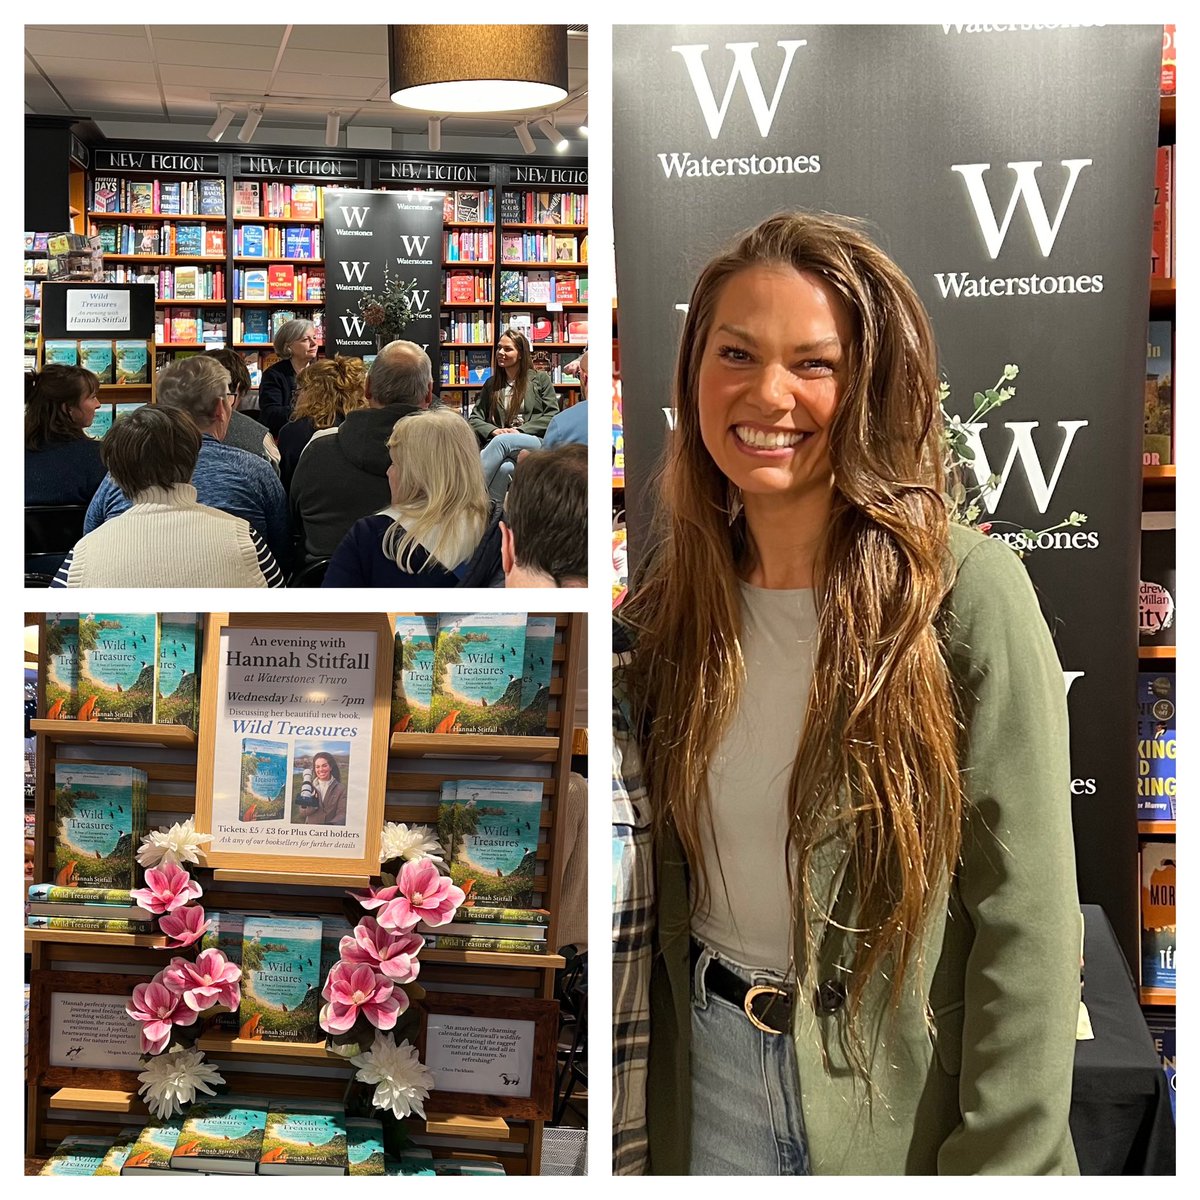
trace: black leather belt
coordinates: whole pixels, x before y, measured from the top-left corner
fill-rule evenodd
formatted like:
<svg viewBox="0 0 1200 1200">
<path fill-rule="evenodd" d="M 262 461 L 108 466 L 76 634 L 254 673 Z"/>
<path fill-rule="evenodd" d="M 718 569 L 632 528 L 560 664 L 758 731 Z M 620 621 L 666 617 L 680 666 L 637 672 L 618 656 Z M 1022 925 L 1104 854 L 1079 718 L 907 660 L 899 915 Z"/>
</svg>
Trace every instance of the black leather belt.
<svg viewBox="0 0 1200 1200">
<path fill-rule="evenodd" d="M 789 1031 L 791 1023 L 793 991 L 771 985 L 758 985 L 748 983 L 715 959 L 710 958 L 705 969 L 703 980 L 705 992 L 725 1000 L 742 1010 L 753 1026 L 766 1033 L 778 1035 Z M 699 960 L 702 947 L 694 939 L 691 943 L 691 963 L 693 971 Z"/>
</svg>

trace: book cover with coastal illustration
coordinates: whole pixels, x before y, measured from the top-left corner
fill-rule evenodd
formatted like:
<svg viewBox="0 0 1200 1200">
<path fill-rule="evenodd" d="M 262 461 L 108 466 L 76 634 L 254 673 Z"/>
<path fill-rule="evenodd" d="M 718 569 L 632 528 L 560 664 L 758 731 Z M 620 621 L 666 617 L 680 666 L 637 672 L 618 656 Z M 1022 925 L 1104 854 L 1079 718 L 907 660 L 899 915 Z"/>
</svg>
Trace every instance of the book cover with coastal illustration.
<svg viewBox="0 0 1200 1200">
<path fill-rule="evenodd" d="M 58 759 L 55 765 L 55 886 L 130 889 L 136 886 L 136 849 L 145 833 L 147 775 L 136 768 L 105 764 L 74 763 Z"/>
<path fill-rule="evenodd" d="M 62 1140 L 38 1173 L 40 1175 L 95 1175 L 114 1141 L 101 1135 L 71 1134 Z"/>
<path fill-rule="evenodd" d="M 132 1147 L 121 1171 L 121 1175 L 169 1170 L 172 1154 L 180 1136 L 183 1120 L 179 1117 L 167 1119 L 151 1119 L 143 1128 L 140 1135 Z"/>
<path fill-rule="evenodd" d="M 283 819 L 289 774 L 290 750 L 288 743 L 248 737 L 242 740 L 239 806 L 239 820 L 249 822 Z"/>
<path fill-rule="evenodd" d="M 115 1176 L 121 1174 L 121 1170 L 143 1128 L 139 1126 L 127 1126 L 120 1129 L 113 1144 L 106 1153 L 99 1167 L 93 1174 L 100 1176 Z"/>
<path fill-rule="evenodd" d="M 155 721 L 159 724 L 180 724 L 197 731 L 199 695 L 197 668 L 197 647 L 200 628 L 198 615 L 193 613 L 163 613 L 160 618 Z"/>
<path fill-rule="evenodd" d="M 157 650 L 158 623 L 156 614 L 89 613 L 80 615 L 78 625 L 79 652 L 78 719 L 143 723 L 154 723 L 154 679 Z"/>
<path fill-rule="evenodd" d="M 320 974 L 322 928 L 320 918 L 283 918 L 250 916 L 245 919 L 243 930 L 241 1004 L 239 1008 L 239 1036 L 243 1038 L 295 1042 L 312 1042 L 324 1037 L 318 1025 L 321 981 Z"/>
<path fill-rule="evenodd" d="M 345 1175 L 348 1167 L 347 1134 L 344 1112 L 341 1103 L 324 1104 L 314 1101 L 273 1103 L 268 1113 L 258 1173 L 264 1175 L 303 1174 L 324 1175 Z"/>
<path fill-rule="evenodd" d="M 266 1104 L 256 1104 L 241 1098 L 215 1097 L 199 1099 L 189 1107 L 184 1117 L 179 1137 L 171 1157 L 171 1168 L 176 1169 L 227 1174 L 254 1174 L 259 1159 L 267 1117 Z"/>
<path fill-rule="evenodd" d="M 452 800 L 443 795 L 439 805 L 437 835 L 446 855 L 452 881 L 466 892 L 472 905 L 510 908 L 534 907 L 536 860 L 543 800 L 540 781 L 494 780 L 458 780 Z"/>
<path fill-rule="evenodd" d="M 392 732 L 427 732 L 431 729 L 430 721 L 433 681 L 434 651 L 438 625 L 436 618 L 417 615 L 399 615 L 395 622 L 394 661 L 392 703 Z"/>
<path fill-rule="evenodd" d="M 79 659 L 79 616 L 73 613 L 47 613 L 45 620 L 46 655 L 48 664 L 45 691 L 46 719 L 74 719 L 78 708 Z"/>
<path fill-rule="evenodd" d="M 529 615 L 526 622 L 525 645 L 521 682 L 520 711 L 505 724 L 503 732 L 514 735 L 541 736 L 545 734 L 549 707 L 550 684 L 555 635 L 556 617 L 543 615 Z"/>
<path fill-rule="evenodd" d="M 245 911 L 208 910 L 205 915 L 211 924 L 199 943 L 201 950 L 215 948 L 220 950 L 230 962 L 241 966 L 244 923 L 248 915 Z M 236 1033 L 240 1027 L 237 1012 L 220 1012 L 215 1018 L 215 1027 Z"/>
<path fill-rule="evenodd" d="M 1177 706 L 1174 674 L 1159 672 L 1140 672 L 1138 676 L 1138 720 L 1137 743 L 1138 755 L 1137 820 L 1142 821 L 1176 821 L 1176 744 Z"/>
<path fill-rule="evenodd" d="M 497 733 L 520 711 L 521 683 L 525 644 L 526 614 L 477 613 L 473 614 L 444 614 L 440 616 L 434 658 L 431 715 L 433 733 Z"/>
<path fill-rule="evenodd" d="M 352 1176 L 383 1175 L 385 1154 L 383 1141 L 382 1122 L 376 1118 L 351 1118 L 345 1120 L 347 1145 L 348 1173 Z"/>
</svg>

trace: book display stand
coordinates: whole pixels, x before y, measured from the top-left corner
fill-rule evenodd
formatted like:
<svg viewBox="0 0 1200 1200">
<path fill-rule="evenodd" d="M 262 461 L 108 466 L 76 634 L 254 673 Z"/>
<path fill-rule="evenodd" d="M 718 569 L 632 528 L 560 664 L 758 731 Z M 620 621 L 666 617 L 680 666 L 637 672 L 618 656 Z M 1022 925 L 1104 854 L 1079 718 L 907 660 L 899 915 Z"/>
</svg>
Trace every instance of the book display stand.
<svg viewBox="0 0 1200 1200">
<path fill-rule="evenodd" d="M 402 1123 L 412 1142 L 442 1159 L 498 1158 L 508 1174 L 538 1174 L 544 1125 L 553 1104 L 557 1015 L 550 1030 L 548 1012 L 561 955 L 426 948 L 416 981 L 403 987 L 424 1014 L 416 1043 L 424 1061 L 454 1045 L 452 1038 L 434 1046 L 433 1012 L 447 1022 L 468 1020 L 476 1005 L 519 1018 L 524 1003 L 538 1032 L 525 1098 L 440 1089 L 436 1079 L 422 1119 L 414 1115 Z M 26 1169 L 35 1171 L 68 1134 L 109 1134 L 149 1118 L 146 1106 L 137 1093 L 136 1070 L 76 1070 L 52 1041 L 49 997 L 66 992 L 126 995 L 166 965 L 172 954 L 162 933 L 129 934 L 48 928 L 25 930 L 33 996 L 28 1034 Z M 585 651 L 582 615 L 555 615 L 546 736 L 535 737 L 459 734 L 390 734 L 385 741 L 386 783 L 382 806 L 384 821 L 437 827 L 439 793 L 445 782 L 482 776 L 540 782 L 543 796 L 534 878 L 535 905 L 547 910 L 547 947 L 556 949 L 560 877 L 560 802 L 567 793 L 576 680 Z M 35 880 L 55 880 L 55 765 L 86 762 L 136 768 L 147 776 L 147 828 L 167 827 L 197 813 L 198 756 L 213 736 L 203 725 L 214 713 L 202 707 L 199 734 L 184 725 L 125 724 L 100 720 L 36 720 Z M 220 1070 L 232 1095 L 339 1102 L 352 1082 L 356 1067 L 318 1041 L 258 1041 L 212 1023 L 201 1032 L 195 1047 Z M 202 885 L 205 913 L 248 909 L 275 917 L 343 915 L 346 888 L 364 889 L 372 879 L 365 873 L 326 874 L 192 865 L 191 876 Z M 47 646 L 43 624 L 39 641 L 39 712 L 46 712 Z M 203 618 L 204 658 L 213 661 L 211 638 L 232 619 L 223 616 Z M 305 628 L 338 630 L 338 614 L 305 616 Z M 254 614 L 263 627 L 297 625 L 294 614 Z M 204 696 L 212 684 L 201 678 Z"/>
</svg>

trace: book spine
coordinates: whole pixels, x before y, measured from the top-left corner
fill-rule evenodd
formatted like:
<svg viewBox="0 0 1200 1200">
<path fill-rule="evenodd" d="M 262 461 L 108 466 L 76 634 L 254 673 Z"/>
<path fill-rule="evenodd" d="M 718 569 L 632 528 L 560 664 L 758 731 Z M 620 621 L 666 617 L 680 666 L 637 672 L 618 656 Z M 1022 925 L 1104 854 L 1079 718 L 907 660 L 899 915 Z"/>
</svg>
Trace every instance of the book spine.
<svg viewBox="0 0 1200 1200">
<path fill-rule="evenodd" d="M 459 909 L 455 914 L 454 920 L 485 924 L 489 923 L 526 924 L 545 926 L 549 925 L 550 913 L 545 910 L 514 908 L 489 908 L 476 905 Z"/>
<path fill-rule="evenodd" d="M 427 938 L 430 948 L 535 954 L 544 955 L 547 951 L 546 941 L 535 941 L 454 935 L 431 935 Z"/>
<path fill-rule="evenodd" d="M 117 933 L 146 934 L 153 932 L 153 923 L 148 921 L 138 921 L 127 919 L 107 919 L 100 917 L 78 917 L 40 916 L 31 914 L 27 919 L 27 927 L 67 931 L 83 931 Z"/>
<path fill-rule="evenodd" d="M 28 898 L 30 903 L 89 903 L 119 905 L 130 905 L 134 903 L 129 889 L 111 889 L 30 884 Z"/>
</svg>

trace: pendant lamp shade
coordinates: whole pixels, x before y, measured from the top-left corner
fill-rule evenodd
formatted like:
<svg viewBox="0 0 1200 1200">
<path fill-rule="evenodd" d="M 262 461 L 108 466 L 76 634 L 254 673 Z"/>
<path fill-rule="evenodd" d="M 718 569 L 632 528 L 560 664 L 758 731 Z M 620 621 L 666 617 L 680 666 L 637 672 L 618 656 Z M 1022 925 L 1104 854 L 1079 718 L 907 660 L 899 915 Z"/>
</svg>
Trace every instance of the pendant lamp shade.
<svg viewBox="0 0 1200 1200">
<path fill-rule="evenodd" d="M 391 99 L 403 107 L 445 113 L 518 111 L 558 103 L 567 96 L 567 27 L 538 25 L 389 25 L 389 76 Z"/>
</svg>

